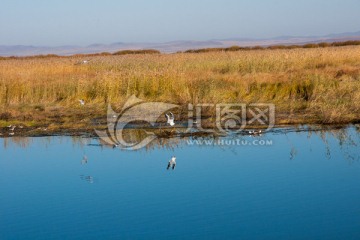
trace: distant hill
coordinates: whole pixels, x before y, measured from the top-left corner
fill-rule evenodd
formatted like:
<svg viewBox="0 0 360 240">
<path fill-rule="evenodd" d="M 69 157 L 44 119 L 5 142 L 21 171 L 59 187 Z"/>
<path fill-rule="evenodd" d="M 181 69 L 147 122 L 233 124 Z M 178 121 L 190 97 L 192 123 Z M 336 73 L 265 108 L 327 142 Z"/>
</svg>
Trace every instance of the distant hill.
<svg viewBox="0 0 360 240">
<path fill-rule="evenodd" d="M 60 46 L 56 47 L 42 46 L 36 46 L 14 45 L 8 46 L 0 45 L 0 56 L 27 56 L 45 54 L 67 55 L 96 53 L 107 52 L 113 53 L 117 51 L 124 50 L 155 49 L 165 53 L 169 53 L 191 49 L 208 48 L 223 48 L 233 46 L 263 46 L 280 45 L 303 44 L 310 43 L 346 41 L 351 40 L 360 40 L 360 31 L 358 32 L 353 32 L 333 34 L 322 36 L 281 36 L 273 38 L 265 39 L 239 38 L 220 39 L 205 41 L 176 41 L 161 43 L 127 43 L 119 42 L 111 44 L 102 44 L 98 43 L 87 46 Z"/>
</svg>

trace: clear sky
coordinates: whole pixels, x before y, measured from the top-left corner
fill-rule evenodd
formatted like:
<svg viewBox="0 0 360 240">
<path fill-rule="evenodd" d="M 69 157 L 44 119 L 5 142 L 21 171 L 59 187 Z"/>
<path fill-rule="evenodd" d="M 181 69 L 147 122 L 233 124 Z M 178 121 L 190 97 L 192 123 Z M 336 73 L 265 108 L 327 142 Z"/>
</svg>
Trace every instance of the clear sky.
<svg viewBox="0 0 360 240">
<path fill-rule="evenodd" d="M 96 43 L 131 42 L 162 42 L 178 40 L 199 40 L 222 39 L 238 37 L 265 38 L 286 35 L 325 35 L 331 33 L 351 32 L 360 30 L 360 0 L 197 0 L 1 0 L 0 7 L 0 45 L 13 45 L 17 44 L 32 45 L 86 45 Z"/>
</svg>

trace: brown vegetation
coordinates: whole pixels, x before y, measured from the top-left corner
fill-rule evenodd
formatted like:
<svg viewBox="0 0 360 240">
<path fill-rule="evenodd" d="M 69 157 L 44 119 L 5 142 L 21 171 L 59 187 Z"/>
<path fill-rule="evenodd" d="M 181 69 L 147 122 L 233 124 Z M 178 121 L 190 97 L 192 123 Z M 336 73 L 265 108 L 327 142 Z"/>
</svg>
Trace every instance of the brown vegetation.
<svg viewBox="0 0 360 240">
<path fill-rule="evenodd" d="M 0 127 L 12 124 L 22 124 L 29 127 L 47 126 L 49 130 L 81 129 L 85 131 L 104 124 L 107 104 L 112 104 L 116 109 L 121 109 L 123 103 L 133 94 L 144 100 L 168 102 L 183 105 L 185 110 L 188 103 L 275 103 L 277 110 L 277 124 L 316 123 L 330 124 L 360 122 L 360 46 L 347 46 L 343 47 L 289 49 L 264 49 L 249 51 L 227 51 L 199 53 L 120 55 L 92 55 L 88 64 L 75 64 L 83 60 L 83 56 L 62 57 L 10 58 L 0 61 Z M 85 107 L 79 104 L 78 99 L 85 99 Z"/>
<path fill-rule="evenodd" d="M 330 43 L 326 42 L 316 43 L 312 43 L 300 45 L 279 45 L 263 46 L 245 47 L 233 46 L 226 48 L 209 48 L 190 50 L 185 51 L 185 53 L 198 53 L 213 52 L 226 51 L 224 52 L 239 51 L 260 50 L 264 50 L 268 49 L 272 50 L 285 49 L 309 48 L 319 48 L 334 47 L 351 46 L 355 46 L 360 45 L 360 41 L 346 41 L 344 42 L 336 42 Z"/>
</svg>

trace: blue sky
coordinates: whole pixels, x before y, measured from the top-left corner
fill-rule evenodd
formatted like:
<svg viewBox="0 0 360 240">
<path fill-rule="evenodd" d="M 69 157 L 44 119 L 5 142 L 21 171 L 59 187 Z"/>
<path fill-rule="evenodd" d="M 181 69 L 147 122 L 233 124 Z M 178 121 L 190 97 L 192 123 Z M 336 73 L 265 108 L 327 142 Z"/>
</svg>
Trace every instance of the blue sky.
<svg viewBox="0 0 360 240">
<path fill-rule="evenodd" d="M 131 42 L 162 42 L 178 40 L 198 40 L 221 39 L 237 37 L 264 38 L 286 35 L 325 35 L 331 33 L 351 32 L 360 30 L 359 20 L 360 4 L 359 0 L 236 0 L 112 0 L 1 0 L 0 9 L 0 45 L 12 45 L 16 44 L 33 45 L 86 45 L 96 43 Z"/>
</svg>

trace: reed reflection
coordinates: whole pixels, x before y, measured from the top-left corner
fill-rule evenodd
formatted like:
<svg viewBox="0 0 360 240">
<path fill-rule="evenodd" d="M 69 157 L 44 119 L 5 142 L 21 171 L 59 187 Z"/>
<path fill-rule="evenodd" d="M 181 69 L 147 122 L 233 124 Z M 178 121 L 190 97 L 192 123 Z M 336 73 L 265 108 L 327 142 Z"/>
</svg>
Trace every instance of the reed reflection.
<svg viewBox="0 0 360 240">
<path fill-rule="evenodd" d="M 249 130 L 238 134 L 230 134 L 226 136 L 218 134 L 205 135 L 197 132 L 190 133 L 186 133 L 184 129 L 179 129 L 170 132 L 162 131 L 158 132 L 158 137 L 144 148 L 136 151 L 151 151 L 157 149 L 169 149 L 173 150 L 186 145 L 190 145 L 189 142 L 198 141 L 204 143 L 210 142 L 225 141 L 229 142 L 232 140 L 239 142 L 246 141 L 270 139 L 276 139 L 284 136 L 287 142 L 284 147 L 284 151 L 289 151 L 289 160 L 295 160 L 299 152 L 299 144 L 304 144 L 304 142 L 299 143 L 294 137 L 306 134 L 307 144 L 311 151 L 313 139 L 320 138 L 325 150 L 324 154 L 326 158 L 331 159 L 335 144 L 340 150 L 345 159 L 351 162 L 360 161 L 360 155 L 358 151 L 358 147 L 360 143 L 360 124 L 349 127 L 335 126 L 306 126 L 282 128 L 275 128 L 270 131 L 259 134 L 249 134 Z M 54 145 L 60 145 L 64 142 L 70 140 L 74 148 L 79 148 L 84 149 L 84 155 L 80 163 L 84 165 L 88 163 L 88 158 L 85 152 L 86 148 L 96 147 L 113 149 L 115 151 L 124 151 L 119 147 L 115 148 L 98 138 L 78 137 L 52 137 L 51 136 L 34 138 L 30 137 L 22 137 L 0 138 L 0 143 L 2 146 L 0 151 L 4 151 L 10 148 L 28 148 L 34 146 L 35 144 L 47 147 Z M 127 129 L 124 133 L 123 138 L 128 142 L 140 142 L 147 136 L 146 131 L 139 129 Z M 200 144 L 195 147 L 212 147 L 223 148 L 227 150 L 234 151 L 237 146 L 232 145 Z M 255 148 L 259 146 L 242 145 L 242 147 L 251 147 Z"/>
</svg>

